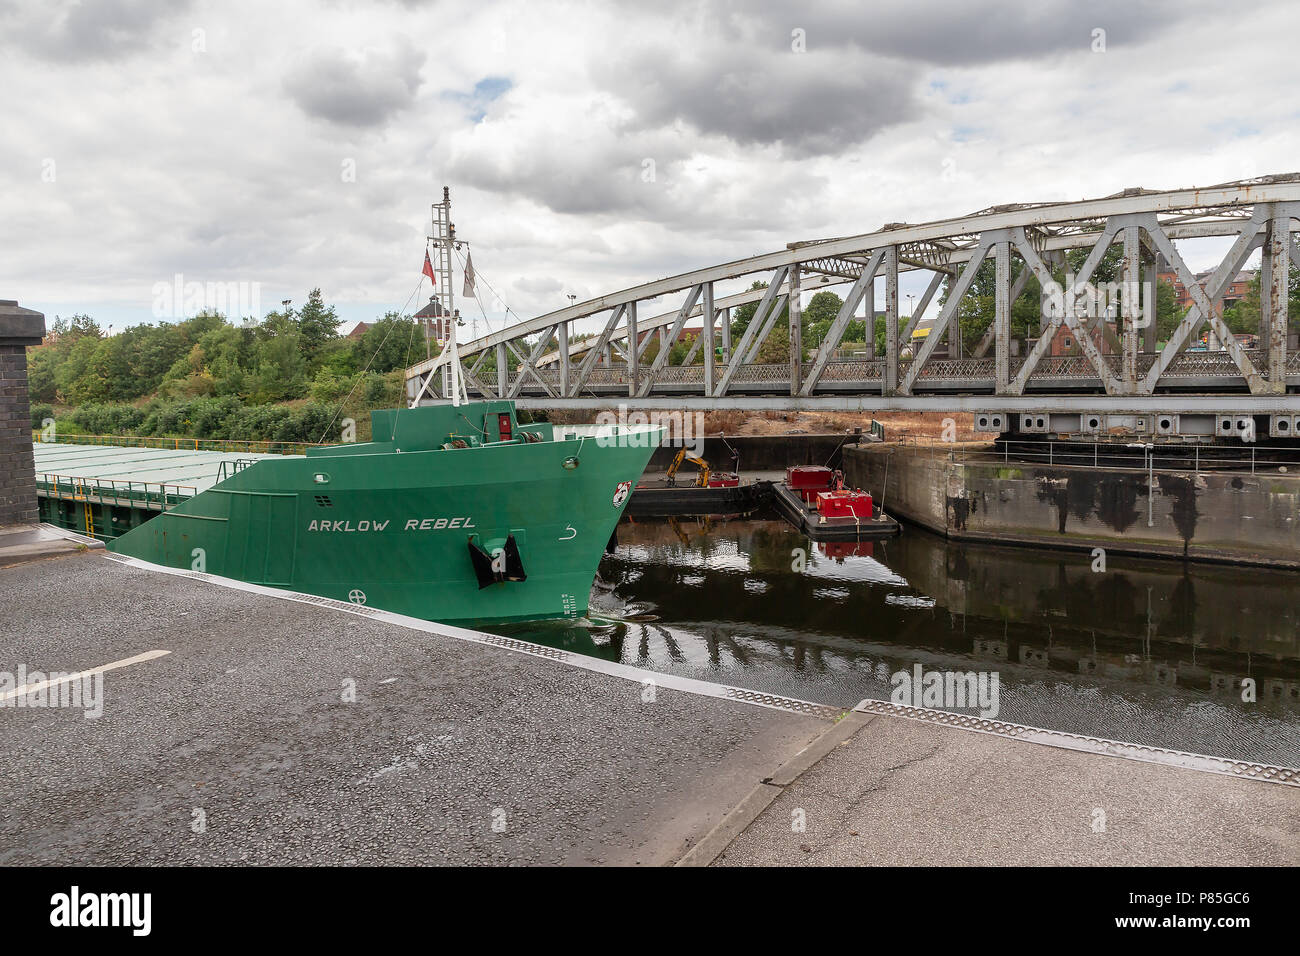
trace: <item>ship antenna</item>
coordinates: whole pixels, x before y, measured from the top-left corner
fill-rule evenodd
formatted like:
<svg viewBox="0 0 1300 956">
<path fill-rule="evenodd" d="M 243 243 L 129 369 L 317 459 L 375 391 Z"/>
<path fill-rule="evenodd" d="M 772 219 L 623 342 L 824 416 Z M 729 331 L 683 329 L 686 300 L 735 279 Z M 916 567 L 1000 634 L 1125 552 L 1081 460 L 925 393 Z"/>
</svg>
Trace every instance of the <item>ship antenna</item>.
<svg viewBox="0 0 1300 956">
<path fill-rule="evenodd" d="M 443 353 L 446 357 L 444 364 L 444 394 L 450 394 L 454 407 L 468 402 L 464 374 L 456 343 L 456 329 L 459 319 L 454 306 L 452 275 L 453 249 L 456 245 L 455 226 L 451 220 L 449 188 L 444 185 L 442 202 L 432 205 L 432 234 L 430 238 L 435 250 L 436 258 L 434 269 L 441 287 L 435 290 L 434 297 L 440 308 L 440 315 L 434 319 L 446 332 Z M 426 326 L 426 354 L 429 350 L 428 331 Z"/>
</svg>

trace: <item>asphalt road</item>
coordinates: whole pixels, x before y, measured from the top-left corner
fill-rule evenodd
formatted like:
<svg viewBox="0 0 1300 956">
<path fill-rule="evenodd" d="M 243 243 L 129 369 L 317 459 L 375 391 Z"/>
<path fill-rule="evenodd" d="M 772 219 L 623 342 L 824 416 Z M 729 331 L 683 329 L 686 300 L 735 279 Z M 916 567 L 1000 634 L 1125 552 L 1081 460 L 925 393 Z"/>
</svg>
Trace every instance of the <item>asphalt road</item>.
<svg viewBox="0 0 1300 956">
<path fill-rule="evenodd" d="M 89 720 L 79 710 L 0 707 L 0 864 L 420 864 L 667 863 L 677 858 L 763 777 L 827 727 L 823 720 L 660 688 L 653 703 L 644 703 L 640 684 L 509 651 L 438 636 L 330 610 L 121 565 L 91 553 L 0 569 L 0 670 L 84 670 L 160 649 L 171 653 L 105 673 L 104 715 Z M 344 701 L 350 681 L 356 701 Z"/>
</svg>

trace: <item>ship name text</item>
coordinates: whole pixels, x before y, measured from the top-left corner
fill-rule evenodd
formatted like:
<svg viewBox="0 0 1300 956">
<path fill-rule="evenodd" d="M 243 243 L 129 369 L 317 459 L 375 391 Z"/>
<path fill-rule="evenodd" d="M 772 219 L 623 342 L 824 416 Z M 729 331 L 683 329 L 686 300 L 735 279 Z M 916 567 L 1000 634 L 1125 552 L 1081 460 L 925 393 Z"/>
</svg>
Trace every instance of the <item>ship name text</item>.
<svg viewBox="0 0 1300 956">
<path fill-rule="evenodd" d="M 391 522 L 391 519 L 380 520 L 362 520 L 355 522 L 347 520 L 311 520 L 307 532 L 383 532 Z M 416 531 L 466 529 L 473 529 L 475 526 L 471 516 L 462 517 L 414 518 L 406 519 L 403 531 Z"/>
</svg>

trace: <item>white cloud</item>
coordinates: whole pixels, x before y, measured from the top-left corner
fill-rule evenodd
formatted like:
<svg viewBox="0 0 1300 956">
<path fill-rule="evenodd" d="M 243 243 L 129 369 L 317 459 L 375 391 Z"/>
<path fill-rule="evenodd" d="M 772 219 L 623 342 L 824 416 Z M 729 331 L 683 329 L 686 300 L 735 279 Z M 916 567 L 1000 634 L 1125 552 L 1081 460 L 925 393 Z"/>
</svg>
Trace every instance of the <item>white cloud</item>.
<svg viewBox="0 0 1300 956">
<path fill-rule="evenodd" d="M 1200 185 L 1297 167 L 1300 105 L 1285 70 L 1300 17 L 1289 3 L 1260 4 L 1249 15 L 1205 4 L 1036 4 L 1013 17 L 1002 4 L 968 2 L 955 12 L 928 1 L 808 8 L 726 2 L 645 5 L 286 2 L 158 7 L 125 1 L 47 8 L 0 2 L 0 83 L 6 91 L 6 135 L 0 142 L 0 213 L 6 225 L 5 295 L 52 312 L 82 311 L 148 322 L 151 285 L 178 272 L 196 280 L 261 282 L 266 307 L 318 285 L 348 318 L 370 318 L 407 301 L 418 278 L 430 204 L 451 185 L 459 234 L 472 243 L 478 272 L 521 316 L 682 270 L 781 248 L 786 243 L 962 214 L 998 203 L 1100 196 L 1134 185 L 1156 188 Z M 1107 30 L 1106 53 L 1092 52 L 1094 28 Z M 807 53 L 790 48 L 795 28 L 806 31 Z"/>
</svg>

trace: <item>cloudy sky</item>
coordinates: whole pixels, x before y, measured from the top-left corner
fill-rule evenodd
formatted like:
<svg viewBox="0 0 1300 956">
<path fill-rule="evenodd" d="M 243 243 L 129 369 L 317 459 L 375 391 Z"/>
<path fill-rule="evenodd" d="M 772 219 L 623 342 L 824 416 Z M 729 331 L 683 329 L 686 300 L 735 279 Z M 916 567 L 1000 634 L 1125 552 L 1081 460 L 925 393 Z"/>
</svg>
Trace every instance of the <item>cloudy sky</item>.
<svg viewBox="0 0 1300 956">
<path fill-rule="evenodd" d="M 635 283 L 808 240 L 958 215 L 997 203 L 1092 198 L 1130 187 L 1197 186 L 1300 168 L 1300 100 L 1293 65 L 1300 7 L 1285 0 L 1236 9 L 1218 2 L 960 2 L 921 0 L 781 4 L 723 0 L 641 3 L 190 0 L 0 0 L 0 81 L 7 129 L 0 141 L 1 295 L 54 315 L 87 312 L 116 327 L 152 320 L 156 284 L 174 280 L 255 283 L 263 312 L 318 285 L 349 323 L 401 307 L 416 291 L 431 203 L 450 185 L 459 234 L 472 242 L 476 267 L 514 312 L 525 317 Z"/>
</svg>

